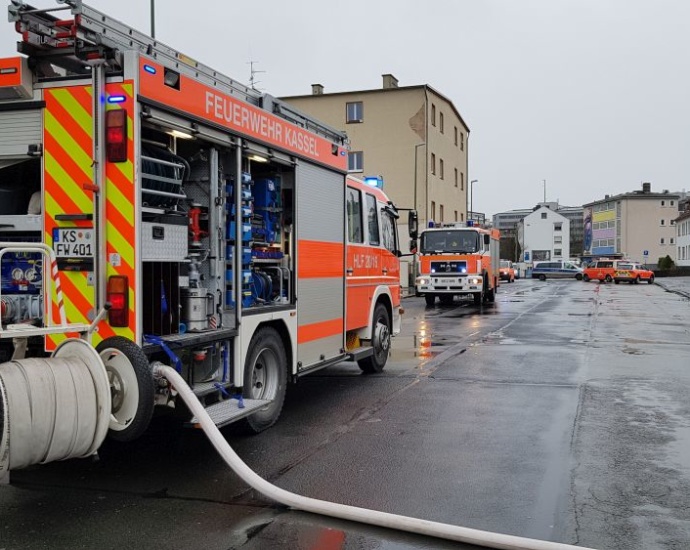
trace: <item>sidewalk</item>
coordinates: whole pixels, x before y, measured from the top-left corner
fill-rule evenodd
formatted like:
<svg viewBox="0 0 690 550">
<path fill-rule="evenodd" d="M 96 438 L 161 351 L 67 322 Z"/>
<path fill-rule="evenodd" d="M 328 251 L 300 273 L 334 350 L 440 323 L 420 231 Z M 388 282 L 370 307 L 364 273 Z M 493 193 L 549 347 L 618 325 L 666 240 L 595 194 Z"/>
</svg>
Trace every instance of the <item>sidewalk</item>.
<svg viewBox="0 0 690 550">
<path fill-rule="evenodd" d="M 656 277 L 655 283 L 670 292 L 672 292 L 690 299 L 690 277 Z"/>
</svg>

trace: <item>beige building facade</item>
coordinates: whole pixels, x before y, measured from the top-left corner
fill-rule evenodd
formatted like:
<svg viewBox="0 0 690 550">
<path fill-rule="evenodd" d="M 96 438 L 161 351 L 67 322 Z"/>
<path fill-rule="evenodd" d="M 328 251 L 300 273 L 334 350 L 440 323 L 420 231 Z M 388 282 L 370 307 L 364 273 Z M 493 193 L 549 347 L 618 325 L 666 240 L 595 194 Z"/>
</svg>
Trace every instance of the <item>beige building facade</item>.
<svg viewBox="0 0 690 550">
<path fill-rule="evenodd" d="M 437 222 L 463 222 L 467 220 L 468 156 L 468 143 L 469 129 L 451 101 L 428 85 L 398 87 L 398 79 L 387 73 L 380 89 L 332 93 L 325 93 L 322 85 L 314 84 L 310 95 L 287 97 L 281 99 L 337 129 L 345 131 L 350 139 L 349 171 L 357 177 L 382 176 L 384 183 L 384 190 L 399 208 L 416 208 L 421 228 L 430 220 Z M 406 215 L 401 216 L 401 239 L 406 235 Z M 403 252 L 407 252 L 406 242 L 402 242 Z"/>
<path fill-rule="evenodd" d="M 650 183 L 643 183 L 640 190 L 613 196 L 607 196 L 603 199 L 584 205 L 585 247 L 585 254 L 594 257 L 624 257 L 644 262 L 651 267 L 655 267 L 659 258 L 668 256 L 676 262 L 676 235 L 675 220 L 678 216 L 680 195 L 668 191 L 652 192 Z"/>
</svg>

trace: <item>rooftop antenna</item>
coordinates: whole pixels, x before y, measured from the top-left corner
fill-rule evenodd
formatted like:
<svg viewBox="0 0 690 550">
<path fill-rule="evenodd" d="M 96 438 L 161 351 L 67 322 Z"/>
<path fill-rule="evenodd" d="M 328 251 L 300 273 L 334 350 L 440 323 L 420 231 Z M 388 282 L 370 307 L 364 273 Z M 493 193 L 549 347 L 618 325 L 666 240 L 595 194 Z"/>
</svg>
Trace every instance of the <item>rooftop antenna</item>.
<svg viewBox="0 0 690 550">
<path fill-rule="evenodd" d="M 543 191 L 544 195 L 543 202 L 546 203 L 546 179 L 544 179 L 543 182 Z"/>
<path fill-rule="evenodd" d="M 259 62 L 251 60 L 246 63 L 250 65 L 250 75 L 249 84 L 252 89 L 258 91 L 257 84 L 259 84 L 261 81 L 256 80 L 256 75 L 260 73 L 264 73 L 267 71 L 261 70 L 256 70 L 254 65 Z"/>
</svg>

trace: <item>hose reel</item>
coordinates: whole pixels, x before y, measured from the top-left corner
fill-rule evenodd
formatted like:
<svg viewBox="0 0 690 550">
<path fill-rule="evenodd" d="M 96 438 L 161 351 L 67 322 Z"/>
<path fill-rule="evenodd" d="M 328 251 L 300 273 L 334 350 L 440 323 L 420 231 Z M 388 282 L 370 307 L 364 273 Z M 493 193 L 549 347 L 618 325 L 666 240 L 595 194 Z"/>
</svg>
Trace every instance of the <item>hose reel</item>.
<svg viewBox="0 0 690 550">
<path fill-rule="evenodd" d="M 0 478 L 10 470 L 53 461 L 89 456 L 95 453 L 102 443 L 108 431 L 111 409 L 111 398 L 108 377 L 100 356 L 90 344 L 81 339 L 68 339 L 61 343 L 50 358 L 33 358 L 9 361 L 0 365 Z"/>
</svg>

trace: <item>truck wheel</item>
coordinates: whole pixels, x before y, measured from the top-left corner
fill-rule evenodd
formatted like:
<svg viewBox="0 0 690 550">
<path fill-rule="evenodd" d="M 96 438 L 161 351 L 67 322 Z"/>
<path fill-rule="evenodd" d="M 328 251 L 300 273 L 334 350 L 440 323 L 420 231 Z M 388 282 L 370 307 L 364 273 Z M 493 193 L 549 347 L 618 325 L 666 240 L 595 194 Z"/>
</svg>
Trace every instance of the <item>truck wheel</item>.
<svg viewBox="0 0 690 550">
<path fill-rule="evenodd" d="M 607 274 L 605 277 L 604 281 L 607 283 L 609 283 L 613 280 L 612 279 L 611 275 Z"/>
<path fill-rule="evenodd" d="M 473 302 L 475 306 L 480 306 L 483 300 L 483 292 L 481 293 L 473 293 Z"/>
<path fill-rule="evenodd" d="M 273 425 L 278 419 L 282 410 L 285 398 L 287 381 L 287 359 L 283 343 L 277 331 L 270 327 L 263 327 L 256 331 L 249 345 L 244 371 L 244 378 L 243 397 L 249 399 L 262 399 L 272 401 L 267 405 L 243 420 L 248 432 L 260 433 Z"/>
<path fill-rule="evenodd" d="M 540 281 L 545 281 L 546 279 L 546 275 L 544 274 L 540 274 L 538 278 L 539 278 Z"/>
<path fill-rule="evenodd" d="M 431 294 L 425 294 L 425 301 L 427 306 L 433 306 L 435 303 L 435 295 Z"/>
<path fill-rule="evenodd" d="M 590 278 L 587 274 L 584 274 L 582 278 L 584 281 L 585 282 L 589 282 Z"/>
<path fill-rule="evenodd" d="M 655 279 L 654 275 L 651 275 L 649 279 L 648 280 L 648 284 L 653 284 Z"/>
<path fill-rule="evenodd" d="M 367 374 L 379 373 L 383 370 L 387 361 L 390 349 L 391 341 L 391 324 L 387 308 L 382 303 L 378 303 L 374 309 L 373 322 L 373 331 L 371 344 L 374 350 L 374 354 L 357 362 L 363 372 Z"/>
<path fill-rule="evenodd" d="M 119 336 L 114 336 L 101 341 L 96 348 L 105 366 L 110 385 L 112 401 L 111 418 L 109 426 L 108 437 L 113 440 L 123 442 L 130 442 L 141 436 L 147 429 L 153 414 L 154 404 L 154 384 L 152 372 L 147 358 L 141 348 L 126 338 Z"/>
<path fill-rule="evenodd" d="M 491 289 L 487 290 L 485 294 L 485 300 L 489 303 L 494 303 L 495 301 L 495 287 Z"/>
</svg>

